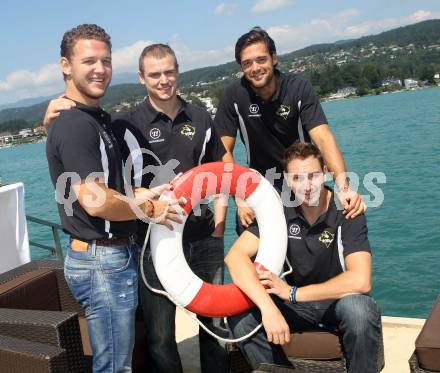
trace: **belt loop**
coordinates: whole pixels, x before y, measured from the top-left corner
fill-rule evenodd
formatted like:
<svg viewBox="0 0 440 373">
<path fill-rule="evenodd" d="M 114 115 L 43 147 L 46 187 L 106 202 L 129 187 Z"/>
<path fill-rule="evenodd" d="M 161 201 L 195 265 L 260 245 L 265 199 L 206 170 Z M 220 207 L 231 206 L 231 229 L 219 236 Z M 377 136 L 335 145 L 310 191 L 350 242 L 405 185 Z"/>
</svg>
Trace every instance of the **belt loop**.
<svg viewBox="0 0 440 373">
<path fill-rule="evenodd" d="M 91 255 L 92 257 L 96 257 L 96 240 L 93 240 L 91 244 Z"/>
</svg>

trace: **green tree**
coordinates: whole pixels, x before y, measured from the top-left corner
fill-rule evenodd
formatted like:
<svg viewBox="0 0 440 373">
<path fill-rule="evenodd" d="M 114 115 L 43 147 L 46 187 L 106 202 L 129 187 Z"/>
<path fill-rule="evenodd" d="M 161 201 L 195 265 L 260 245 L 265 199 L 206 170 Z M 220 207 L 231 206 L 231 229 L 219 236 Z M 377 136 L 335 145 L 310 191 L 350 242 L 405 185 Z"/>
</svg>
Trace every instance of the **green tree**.
<svg viewBox="0 0 440 373">
<path fill-rule="evenodd" d="M 425 65 L 421 68 L 419 73 L 418 78 L 423 81 L 427 81 L 432 84 L 435 83 L 434 76 L 436 72 L 436 71 L 433 65 L 429 64 L 431 65 Z"/>
<path fill-rule="evenodd" d="M 207 109 L 205 103 L 200 100 L 197 96 L 191 96 L 190 99 L 192 104 L 200 107 L 206 110 Z"/>
<path fill-rule="evenodd" d="M 369 87 L 370 88 L 378 88 L 380 87 L 382 82 L 381 75 L 379 68 L 374 64 L 368 64 L 366 65 L 365 65 L 362 71 L 362 77 L 366 80 Z"/>
<path fill-rule="evenodd" d="M 359 82 L 356 89 L 356 94 L 360 96 L 361 96 L 365 95 L 369 93 L 369 83 L 367 79 L 366 78 L 362 78 Z"/>
</svg>

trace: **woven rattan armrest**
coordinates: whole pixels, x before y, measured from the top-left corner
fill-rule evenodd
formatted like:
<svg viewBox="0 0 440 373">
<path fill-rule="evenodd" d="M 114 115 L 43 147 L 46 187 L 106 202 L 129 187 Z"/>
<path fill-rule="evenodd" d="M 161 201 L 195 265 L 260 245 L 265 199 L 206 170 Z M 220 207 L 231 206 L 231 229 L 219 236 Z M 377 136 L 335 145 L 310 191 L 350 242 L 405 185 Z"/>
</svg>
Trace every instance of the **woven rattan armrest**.
<svg viewBox="0 0 440 373">
<path fill-rule="evenodd" d="M 25 340 L 2 335 L 0 335 L 0 354 L 1 372 L 6 373 L 26 372 L 41 373 L 63 373 L 69 371 L 65 350 L 59 347 Z"/>
<path fill-rule="evenodd" d="M 27 341 L 40 343 L 58 347 L 65 350 L 69 369 L 65 372 L 85 372 L 84 357 L 77 314 L 72 312 L 44 311 L 9 309 L 0 309 L 0 335 L 27 340 Z M 0 360 L 0 367 L 2 363 Z"/>
</svg>

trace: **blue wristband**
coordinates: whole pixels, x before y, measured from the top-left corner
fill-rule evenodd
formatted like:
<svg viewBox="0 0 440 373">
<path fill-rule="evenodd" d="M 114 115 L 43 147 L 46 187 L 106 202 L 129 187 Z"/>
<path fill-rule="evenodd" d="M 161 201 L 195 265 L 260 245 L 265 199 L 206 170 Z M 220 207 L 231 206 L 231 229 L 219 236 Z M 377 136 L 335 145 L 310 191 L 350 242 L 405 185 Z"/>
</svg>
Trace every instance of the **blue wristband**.
<svg viewBox="0 0 440 373">
<path fill-rule="evenodd" d="M 292 286 L 291 291 L 290 289 L 290 294 L 289 299 L 291 303 L 295 304 L 297 303 L 296 298 L 297 287 L 296 286 Z"/>
</svg>

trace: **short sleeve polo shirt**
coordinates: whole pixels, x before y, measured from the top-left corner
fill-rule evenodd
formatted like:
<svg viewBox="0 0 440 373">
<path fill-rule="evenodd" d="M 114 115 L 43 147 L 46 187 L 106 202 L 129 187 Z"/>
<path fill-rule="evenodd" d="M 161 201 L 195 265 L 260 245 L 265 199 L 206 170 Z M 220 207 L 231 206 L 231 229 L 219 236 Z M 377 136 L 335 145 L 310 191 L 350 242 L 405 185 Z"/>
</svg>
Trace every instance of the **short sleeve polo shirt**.
<svg viewBox="0 0 440 373">
<path fill-rule="evenodd" d="M 46 145 L 46 151 L 52 183 L 55 187 L 62 188 L 59 192 L 64 194 L 65 199 L 72 199 L 73 192 L 71 188 L 72 178 L 68 177 L 64 179 L 65 173 L 74 173 L 83 181 L 92 173 L 100 173 L 107 187 L 124 194 L 124 184 L 121 171 L 122 159 L 118 146 L 110 128 L 110 115 L 101 109 L 76 103 L 76 107 L 62 112 L 58 118 L 54 120 L 50 128 Z M 136 228 L 135 221 L 119 222 L 113 222 L 96 217 L 92 217 L 86 213 L 77 200 L 74 200 L 71 211 L 67 205 L 58 203 L 58 207 L 63 229 L 73 237 L 87 241 L 101 238 L 126 237 L 135 232 Z M 60 184 L 56 185 L 59 179 Z"/>
<path fill-rule="evenodd" d="M 288 233 L 288 242 L 287 257 L 293 269 L 293 273 L 285 278 L 290 285 L 302 286 L 324 282 L 345 271 L 345 257 L 352 253 L 364 251 L 372 253 L 368 239 L 368 230 L 365 216 L 361 215 L 353 219 L 345 219 L 342 211 L 337 209 L 333 194 L 327 211 L 311 226 L 301 214 L 299 208 L 289 207 L 284 208 Z M 258 227 L 255 223 L 247 229 L 258 237 Z"/>
<path fill-rule="evenodd" d="M 160 185 L 173 179 L 175 175 L 207 162 L 220 161 L 225 153 L 223 145 L 214 127 L 210 115 L 204 110 L 180 99 L 181 107 L 174 121 L 163 113 L 159 112 L 152 106 L 147 98 L 129 113 L 121 116 L 115 117 L 112 123 L 112 128 L 116 134 L 125 160 L 131 155 L 136 171 L 132 171 L 134 185 L 147 187 Z M 184 240 L 194 240 L 211 234 L 214 228 L 213 215 L 206 205 L 201 205 L 200 217 L 192 214 L 188 217 L 184 232 Z M 143 157 L 132 157 L 142 149 Z"/>
<path fill-rule="evenodd" d="M 309 81 L 295 76 L 287 75 L 275 70 L 279 80 L 277 90 L 271 100 L 264 102 L 256 95 L 245 77 L 232 83 L 225 90 L 215 117 L 215 125 L 220 135 L 236 137 L 237 129 L 246 148 L 249 166 L 257 170 L 265 176 L 266 171 L 275 167 L 276 171 L 282 174 L 282 161 L 285 149 L 297 140 L 310 141 L 308 131 L 319 125 L 328 123 L 318 98 Z"/>
</svg>

